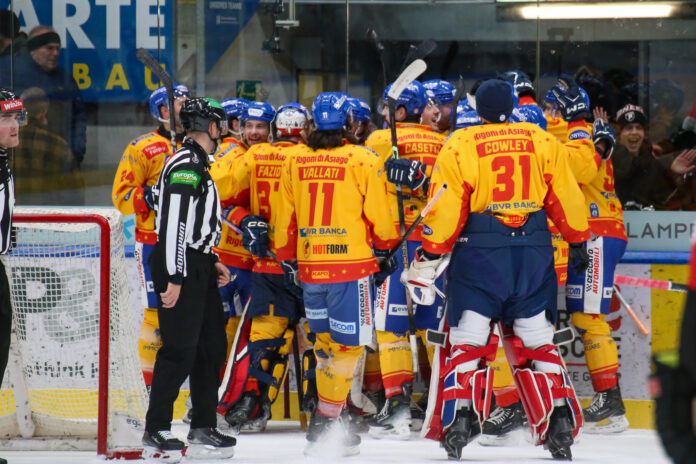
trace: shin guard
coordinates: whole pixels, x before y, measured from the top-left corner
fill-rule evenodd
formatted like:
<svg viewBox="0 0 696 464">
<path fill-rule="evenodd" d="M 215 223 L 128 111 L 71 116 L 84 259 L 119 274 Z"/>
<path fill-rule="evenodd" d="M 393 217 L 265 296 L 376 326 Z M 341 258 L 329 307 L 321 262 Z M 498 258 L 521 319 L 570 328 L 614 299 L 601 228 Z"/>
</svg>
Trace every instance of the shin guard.
<svg viewBox="0 0 696 464">
<path fill-rule="evenodd" d="M 534 443 L 538 445 L 547 443 L 551 416 L 560 401 L 570 409 L 574 423 L 573 437 L 577 436 L 583 424 L 582 409 L 578 401 L 564 363 L 555 345 L 544 345 L 536 349 L 530 349 L 523 346 L 521 339 L 514 335 L 512 330 L 499 324 L 500 332 L 503 336 L 503 344 L 508 361 L 513 372 L 513 376 L 530 426 Z M 534 361 L 553 364 L 559 367 L 560 373 L 543 372 L 533 369 Z"/>
</svg>

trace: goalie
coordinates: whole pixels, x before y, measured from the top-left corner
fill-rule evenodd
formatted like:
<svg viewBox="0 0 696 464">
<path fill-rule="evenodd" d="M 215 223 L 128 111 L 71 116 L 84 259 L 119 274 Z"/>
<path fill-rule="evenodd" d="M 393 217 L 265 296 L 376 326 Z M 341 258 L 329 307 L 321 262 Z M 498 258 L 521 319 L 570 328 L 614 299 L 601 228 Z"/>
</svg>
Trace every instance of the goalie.
<svg viewBox="0 0 696 464">
<path fill-rule="evenodd" d="M 431 395 L 438 395 L 428 408 L 423 435 L 441 442 L 451 459 L 460 459 L 463 447 L 480 431 L 480 423 L 489 415 L 493 373 L 484 364 L 495 357 L 499 337 L 491 334 L 491 321 L 502 321 L 506 353 L 527 414 L 536 444 L 543 444 L 556 459 L 571 459 L 570 447 L 582 424 L 581 409 L 557 347 L 553 343 L 553 323 L 556 317 L 556 279 L 547 214 L 552 218 L 571 245 L 570 259 L 580 271 L 587 266 L 587 256 L 581 244 L 589 238 L 588 222 L 583 213 L 583 197 L 567 165 L 568 151 L 579 153 L 595 150 L 587 138 L 566 147 L 531 123 L 505 124 L 514 106 L 509 84 L 498 80 L 484 82 L 476 93 L 476 109 L 484 124 L 456 132 L 445 143 L 433 169 L 430 194 L 445 182 L 449 188 L 424 222 L 431 232 L 423 237 L 423 243 L 404 278 L 411 291 L 433 285 L 444 260 L 449 259 L 446 319 L 450 328 L 446 349 L 438 349 L 439 375 L 431 385 Z M 568 101 L 574 101 L 578 89 L 568 89 Z"/>
</svg>

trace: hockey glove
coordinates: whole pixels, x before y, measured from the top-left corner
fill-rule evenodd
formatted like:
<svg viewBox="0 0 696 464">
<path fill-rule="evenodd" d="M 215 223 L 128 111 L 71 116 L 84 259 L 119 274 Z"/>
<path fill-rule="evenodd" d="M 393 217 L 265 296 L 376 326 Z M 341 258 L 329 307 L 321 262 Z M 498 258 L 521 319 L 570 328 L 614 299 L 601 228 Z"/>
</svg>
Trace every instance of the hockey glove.
<svg viewBox="0 0 696 464">
<path fill-rule="evenodd" d="M 379 265 L 380 269 L 377 273 L 373 274 L 373 280 L 376 287 L 381 287 L 385 280 L 398 269 L 398 264 L 395 254 L 390 259 L 386 259 L 391 250 L 383 250 L 375 249 L 374 253 Z"/>
<path fill-rule="evenodd" d="M 450 258 L 450 254 L 440 255 L 431 254 L 419 247 L 416 251 L 414 260 L 412 261 L 408 270 L 403 272 L 401 276 L 401 281 L 407 288 L 411 296 L 413 301 L 420 305 L 428 306 L 434 304 L 437 293 L 444 298 L 444 294 L 435 286 L 435 281 L 444 271 L 449 263 Z"/>
<path fill-rule="evenodd" d="M 589 256 L 585 248 L 585 242 L 581 242 L 577 243 L 569 243 L 569 252 L 568 261 L 569 265 L 574 269 L 575 274 L 580 275 L 584 273 L 587 269 L 590 261 Z"/>
<path fill-rule="evenodd" d="M 287 290 L 294 295 L 297 299 L 302 299 L 302 289 L 301 284 L 299 278 L 299 274 L 297 262 L 294 260 L 290 261 L 280 261 L 279 263 L 283 271 L 284 275 L 284 279 L 285 285 Z"/>
<path fill-rule="evenodd" d="M 240 224 L 242 231 L 242 246 L 246 249 L 253 255 L 263 258 L 267 255 L 269 248 L 268 225 L 267 221 L 264 217 L 256 215 L 248 215 L 241 220 Z"/>
<path fill-rule="evenodd" d="M 551 89 L 556 100 L 564 120 L 569 122 L 584 118 L 591 117 L 589 96 L 575 81 L 572 77 L 566 74 L 561 74 L 558 84 Z"/>
<path fill-rule="evenodd" d="M 424 186 L 429 179 L 426 175 L 426 165 L 417 160 L 411 160 L 401 158 L 397 159 L 391 159 L 384 163 L 388 181 L 398 185 L 404 185 L 414 191 Z"/>
<path fill-rule="evenodd" d="M 593 140 L 596 150 L 604 161 L 610 158 L 613 152 L 614 147 L 616 143 L 616 131 L 612 126 L 600 119 L 595 119 L 593 126 Z"/>
<path fill-rule="evenodd" d="M 143 189 L 143 199 L 147 206 L 150 210 L 154 210 L 154 199 L 152 191 L 152 186 L 145 186 Z"/>
</svg>

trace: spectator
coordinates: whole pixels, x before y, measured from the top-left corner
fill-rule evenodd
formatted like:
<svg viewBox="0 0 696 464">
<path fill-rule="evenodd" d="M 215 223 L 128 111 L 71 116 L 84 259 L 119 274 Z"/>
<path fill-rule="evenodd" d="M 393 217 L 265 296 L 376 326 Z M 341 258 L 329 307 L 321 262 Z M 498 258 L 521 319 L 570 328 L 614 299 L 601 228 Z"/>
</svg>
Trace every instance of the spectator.
<svg viewBox="0 0 696 464">
<path fill-rule="evenodd" d="M 86 110 L 76 83 L 71 74 L 58 66 L 60 54 L 60 37 L 50 26 L 37 26 L 29 32 L 29 39 L 27 43 L 29 54 L 20 56 L 14 59 L 14 76 L 15 88 L 20 93 L 30 87 L 40 87 L 46 94 L 51 104 L 47 116 L 48 122 L 47 129 L 65 139 L 72 152 L 75 168 L 83 161 L 86 149 Z M 11 77 L 9 66 L 0 66 L 0 84 L 9 86 Z"/>
<path fill-rule="evenodd" d="M 17 180 L 17 194 L 26 202 L 28 194 L 45 194 L 37 198 L 43 204 L 68 205 L 82 204 L 84 182 L 79 172 L 72 173 L 73 156 L 65 140 L 61 137 L 47 130 L 50 105 L 45 92 L 38 87 L 30 87 L 20 95 L 29 114 L 28 124 L 20 129 L 20 136 L 23 142 L 15 151 L 13 170 Z M 49 191 L 51 195 L 44 195 Z M 30 203 L 37 202 L 31 199 Z"/>
<path fill-rule="evenodd" d="M 613 157 L 613 163 L 616 192 L 625 209 L 642 209 L 648 207 L 664 209 L 666 201 L 674 189 L 668 165 L 657 162 L 652 153 L 652 147 L 646 138 L 646 128 L 648 120 L 642 107 L 631 104 L 627 104 L 617 112 L 616 120 L 620 128 L 619 133 L 619 139 Z"/>
<path fill-rule="evenodd" d="M 7 10 L 0 10 L 0 56 L 27 54 L 27 36 L 24 32 L 20 32 L 20 27 L 18 17 L 13 11 Z"/>
</svg>

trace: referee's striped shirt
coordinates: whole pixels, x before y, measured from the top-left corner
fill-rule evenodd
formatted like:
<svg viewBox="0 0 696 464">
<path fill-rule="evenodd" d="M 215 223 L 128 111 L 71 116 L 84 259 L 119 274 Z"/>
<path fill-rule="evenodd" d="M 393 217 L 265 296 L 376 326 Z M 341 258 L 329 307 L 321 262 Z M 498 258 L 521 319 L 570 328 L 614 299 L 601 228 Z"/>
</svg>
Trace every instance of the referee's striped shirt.
<svg viewBox="0 0 696 464">
<path fill-rule="evenodd" d="M 217 189 L 208 171 L 208 155 L 197 142 L 189 138 L 184 140 L 182 147 L 166 161 L 153 194 L 156 215 L 155 230 L 158 235 L 158 243 L 163 246 L 166 256 L 166 266 L 170 282 L 180 285 L 186 274 L 186 249 L 191 248 L 204 253 L 213 254 L 212 247 L 217 244 L 220 236 L 220 205 Z"/>
<path fill-rule="evenodd" d="M 6 151 L 0 149 L 0 241 L 0 254 L 7 253 L 11 247 L 11 239 L 12 217 L 15 201 L 14 183 L 12 174 L 9 168 L 8 161 L 8 155 Z"/>
</svg>

